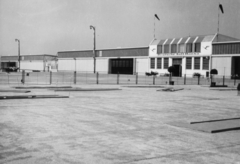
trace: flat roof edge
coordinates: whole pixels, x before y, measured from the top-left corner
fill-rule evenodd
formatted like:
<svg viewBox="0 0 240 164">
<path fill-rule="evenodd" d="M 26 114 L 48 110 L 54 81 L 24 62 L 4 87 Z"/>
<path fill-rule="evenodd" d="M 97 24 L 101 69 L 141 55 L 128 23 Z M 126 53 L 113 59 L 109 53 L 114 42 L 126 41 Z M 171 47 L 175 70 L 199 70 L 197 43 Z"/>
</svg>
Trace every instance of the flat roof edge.
<svg viewBox="0 0 240 164">
<path fill-rule="evenodd" d="M 240 43 L 240 39 L 239 41 L 230 41 L 218 42 L 212 42 L 212 44 L 217 44 L 230 43 Z"/>
<path fill-rule="evenodd" d="M 112 48 L 98 49 L 95 50 L 97 51 L 110 50 L 114 50 L 129 49 L 136 49 L 140 48 L 141 49 L 145 48 L 149 48 L 149 46 L 144 46 L 142 47 L 126 47 Z M 65 51 L 58 51 L 58 53 L 71 52 L 80 52 L 89 51 L 93 51 L 93 49 L 89 49 L 91 50 L 79 50 Z"/>
</svg>

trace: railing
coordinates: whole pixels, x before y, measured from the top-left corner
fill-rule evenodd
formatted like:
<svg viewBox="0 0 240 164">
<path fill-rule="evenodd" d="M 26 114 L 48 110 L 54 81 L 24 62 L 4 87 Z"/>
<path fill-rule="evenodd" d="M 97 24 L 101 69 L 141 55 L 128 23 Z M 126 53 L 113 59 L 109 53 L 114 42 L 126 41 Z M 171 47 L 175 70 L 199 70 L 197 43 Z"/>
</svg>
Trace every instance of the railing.
<svg viewBox="0 0 240 164">
<path fill-rule="evenodd" d="M 29 85 L 34 85 L 38 84 L 45 85 L 53 84 L 58 85 L 87 84 L 109 84 L 130 85 L 169 85 L 169 76 L 147 76 L 143 74 L 128 75 L 124 74 L 109 74 L 105 72 L 99 72 L 95 73 L 89 72 L 78 72 L 66 71 L 64 72 L 24 72 L 4 73 L 0 73 L 0 84 L 15 85 L 20 85 L 24 84 Z M 202 77 L 190 77 L 186 75 L 182 77 L 172 77 L 172 81 L 174 82 L 174 85 L 211 85 L 211 79 Z M 235 86 L 240 83 L 240 79 L 232 79 L 231 77 L 223 76 L 214 76 L 212 80 L 217 85 L 222 85 Z"/>
</svg>

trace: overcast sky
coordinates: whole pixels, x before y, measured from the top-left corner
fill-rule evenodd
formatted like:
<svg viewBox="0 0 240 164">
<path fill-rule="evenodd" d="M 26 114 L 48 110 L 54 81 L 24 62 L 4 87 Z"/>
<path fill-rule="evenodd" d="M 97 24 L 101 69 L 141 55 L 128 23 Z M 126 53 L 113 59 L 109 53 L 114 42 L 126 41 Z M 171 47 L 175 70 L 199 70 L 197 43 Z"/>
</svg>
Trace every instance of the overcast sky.
<svg viewBox="0 0 240 164">
<path fill-rule="evenodd" d="M 181 37 L 192 35 L 214 34 L 217 32 L 218 8 L 219 3 L 223 4 L 224 14 L 220 13 L 220 33 L 234 37 L 240 38 L 240 0 L 0 0 L 0 55 L 18 55 L 18 45 L 14 38 L 20 39 L 21 45 L 21 55 L 49 54 L 56 55 L 58 51 L 87 50 L 93 48 L 93 31 L 88 27 L 92 25 L 96 27 L 96 48 L 137 47 L 148 46 L 154 35 L 154 14 L 157 14 L 160 19 L 155 21 L 156 32 L 156 38 L 159 39 Z"/>
</svg>

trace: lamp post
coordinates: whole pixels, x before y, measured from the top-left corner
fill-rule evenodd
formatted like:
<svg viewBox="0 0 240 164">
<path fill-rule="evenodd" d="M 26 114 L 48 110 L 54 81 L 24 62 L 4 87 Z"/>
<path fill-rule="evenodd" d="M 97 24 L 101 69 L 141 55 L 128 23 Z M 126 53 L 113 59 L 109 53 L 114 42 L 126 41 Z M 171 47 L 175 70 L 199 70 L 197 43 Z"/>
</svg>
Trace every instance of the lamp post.
<svg viewBox="0 0 240 164">
<path fill-rule="evenodd" d="M 96 45 L 95 32 L 96 28 L 94 26 L 90 25 L 90 29 L 93 29 L 94 31 L 94 43 L 93 52 L 94 66 L 94 74 L 96 71 L 96 54 L 95 49 Z"/>
<path fill-rule="evenodd" d="M 75 62 L 75 73 L 76 71 L 76 58 L 73 58 Z"/>
<path fill-rule="evenodd" d="M 19 69 L 19 73 L 20 71 L 20 40 L 18 39 L 16 39 L 14 40 L 18 42 L 18 57 Z"/>
</svg>

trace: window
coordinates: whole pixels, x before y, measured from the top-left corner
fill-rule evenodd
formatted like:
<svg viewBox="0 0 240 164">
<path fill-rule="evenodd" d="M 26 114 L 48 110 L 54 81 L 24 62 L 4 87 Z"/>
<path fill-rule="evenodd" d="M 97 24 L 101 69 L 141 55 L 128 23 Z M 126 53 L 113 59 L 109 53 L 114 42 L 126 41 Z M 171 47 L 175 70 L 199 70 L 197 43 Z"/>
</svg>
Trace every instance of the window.
<svg viewBox="0 0 240 164">
<path fill-rule="evenodd" d="M 179 51 L 177 52 L 182 53 L 186 52 L 185 51 L 184 48 L 185 48 L 184 44 L 179 44 Z"/>
<path fill-rule="evenodd" d="M 162 58 L 157 58 L 157 69 L 161 69 L 162 67 Z"/>
<path fill-rule="evenodd" d="M 200 51 L 201 45 L 201 43 L 195 43 L 194 46 L 195 44 L 194 51 L 195 52 L 202 52 Z"/>
<path fill-rule="evenodd" d="M 199 70 L 200 68 L 200 57 L 195 57 L 194 60 L 194 69 Z"/>
<path fill-rule="evenodd" d="M 202 69 L 205 70 L 209 70 L 209 58 L 207 57 L 203 57 L 203 62 Z"/>
<path fill-rule="evenodd" d="M 187 45 L 186 43 L 186 51 L 187 53 L 192 52 L 192 43 L 188 43 Z"/>
<path fill-rule="evenodd" d="M 192 69 L 192 58 L 191 57 L 187 57 L 186 60 L 186 69 Z"/>
<path fill-rule="evenodd" d="M 169 45 L 164 45 L 164 53 L 169 53 Z"/>
<path fill-rule="evenodd" d="M 168 69 L 169 63 L 169 58 L 164 58 L 164 69 Z"/>
<path fill-rule="evenodd" d="M 171 47 L 171 53 L 177 53 L 177 45 L 176 44 L 172 44 Z"/>
<path fill-rule="evenodd" d="M 151 69 L 155 69 L 155 58 L 151 58 L 150 61 L 150 67 Z"/>
<path fill-rule="evenodd" d="M 162 45 L 158 45 L 157 48 L 157 54 L 161 54 L 162 52 Z"/>
</svg>

